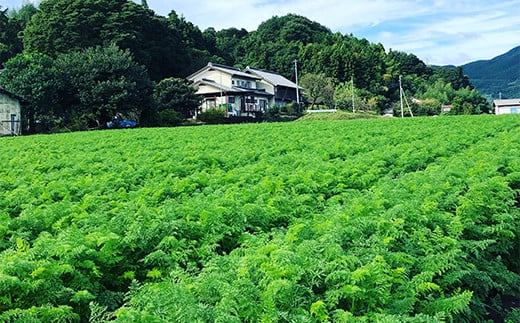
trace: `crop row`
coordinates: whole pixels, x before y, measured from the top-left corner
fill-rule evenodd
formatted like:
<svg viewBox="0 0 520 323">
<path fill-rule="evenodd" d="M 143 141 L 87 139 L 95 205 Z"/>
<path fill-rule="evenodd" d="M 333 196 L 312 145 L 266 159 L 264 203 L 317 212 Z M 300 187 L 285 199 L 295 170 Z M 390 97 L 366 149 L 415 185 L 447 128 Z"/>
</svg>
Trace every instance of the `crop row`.
<svg viewBox="0 0 520 323">
<path fill-rule="evenodd" d="M 519 252 L 520 120 L 514 116 L 481 116 L 477 117 L 431 118 L 221 126 L 93 132 L 2 139 L 0 162 L 0 265 L 0 318 L 61 318 L 65 320 L 100 320 L 115 317 L 124 321 L 316 321 L 356 319 L 441 320 L 448 318 L 482 319 L 491 316 L 504 317 L 512 310 L 502 302 L 519 296 Z"/>
</svg>

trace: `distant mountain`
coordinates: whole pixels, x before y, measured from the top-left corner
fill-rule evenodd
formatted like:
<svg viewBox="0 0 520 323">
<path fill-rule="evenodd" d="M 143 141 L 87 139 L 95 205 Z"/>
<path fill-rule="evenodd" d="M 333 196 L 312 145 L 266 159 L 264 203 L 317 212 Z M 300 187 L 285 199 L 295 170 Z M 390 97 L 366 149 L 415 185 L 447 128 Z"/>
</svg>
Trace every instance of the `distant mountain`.
<svg viewBox="0 0 520 323">
<path fill-rule="evenodd" d="M 489 60 L 483 60 L 472 62 L 462 66 L 464 72 L 478 91 L 490 99 L 497 99 L 501 96 L 503 98 L 516 98 L 520 97 L 520 45 L 506 53 Z"/>
</svg>

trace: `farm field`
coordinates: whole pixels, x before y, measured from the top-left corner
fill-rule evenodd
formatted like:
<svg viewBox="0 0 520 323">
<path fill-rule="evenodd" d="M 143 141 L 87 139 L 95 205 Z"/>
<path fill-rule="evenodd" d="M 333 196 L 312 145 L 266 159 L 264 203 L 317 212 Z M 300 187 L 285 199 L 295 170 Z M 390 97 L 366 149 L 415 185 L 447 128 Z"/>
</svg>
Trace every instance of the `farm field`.
<svg viewBox="0 0 520 323">
<path fill-rule="evenodd" d="M 274 322 L 473 322 L 491 320 L 515 322 L 520 316 L 520 116 L 481 116 L 277 123 L 99 131 L 0 139 L 0 321 L 85 322 Z"/>
</svg>

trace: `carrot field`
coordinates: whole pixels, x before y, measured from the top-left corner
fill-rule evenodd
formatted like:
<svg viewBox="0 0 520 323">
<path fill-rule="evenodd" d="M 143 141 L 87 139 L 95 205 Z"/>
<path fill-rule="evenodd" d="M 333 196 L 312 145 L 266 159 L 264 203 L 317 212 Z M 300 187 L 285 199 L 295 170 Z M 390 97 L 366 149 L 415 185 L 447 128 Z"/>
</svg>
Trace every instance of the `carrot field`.
<svg viewBox="0 0 520 323">
<path fill-rule="evenodd" d="M 474 116 L 275 123 L 98 131 L 0 138 L 0 321 L 85 322 L 290 322 L 471 322 L 491 320 L 516 322 L 520 314 L 520 116 Z"/>
</svg>

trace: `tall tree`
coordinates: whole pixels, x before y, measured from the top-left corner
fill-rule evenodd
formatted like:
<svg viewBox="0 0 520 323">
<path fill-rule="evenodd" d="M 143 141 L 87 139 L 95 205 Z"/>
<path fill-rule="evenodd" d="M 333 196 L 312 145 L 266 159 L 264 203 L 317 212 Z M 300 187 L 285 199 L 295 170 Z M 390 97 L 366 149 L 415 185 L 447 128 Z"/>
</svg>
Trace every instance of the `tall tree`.
<svg viewBox="0 0 520 323">
<path fill-rule="evenodd" d="M 264 22 L 241 43 L 239 51 L 246 53 L 237 63 L 244 66 L 246 65 L 255 66 L 276 71 L 289 78 L 293 75 L 293 62 L 298 56 L 301 47 L 311 43 L 323 43 L 331 34 L 330 30 L 323 26 L 304 17 L 292 14 L 281 17 L 274 17 Z"/>
<path fill-rule="evenodd" d="M 113 43 L 124 49 L 129 49 L 137 62 L 146 66 L 152 79 L 159 80 L 168 76 L 182 76 L 187 74 L 186 66 L 189 65 L 189 57 L 178 33 L 170 28 L 165 18 L 157 16 L 149 9 L 132 1 L 124 0 L 108 0 L 104 1 L 92 0 L 43 0 L 40 5 L 38 13 L 31 20 L 25 29 L 24 40 L 24 45 L 27 50 L 43 52 L 55 58 L 59 53 L 67 53 L 94 46 L 105 46 Z"/>
<path fill-rule="evenodd" d="M 2 10 L 2 8 L 0 5 L 0 70 L 4 62 L 5 62 L 10 58 L 21 52 L 23 48 L 22 43 L 17 34 L 22 30 L 22 28 L 18 21 L 9 17 L 7 9 Z"/>
<path fill-rule="evenodd" d="M 334 87 L 333 80 L 329 77 L 324 74 L 304 74 L 301 79 L 301 84 L 305 91 L 305 95 L 310 99 L 312 106 L 322 101 L 324 105 L 328 107 L 333 107 Z"/>
<path fill-rule="evenodd" d="M 188 118 L 193 117 L 201 102 L 200 98 L 196 93 L 196 89 L 184 79 L 174 78 L 169 78 L 163 80 L 156 85 L 153 92 L 154 101 L 155 101 L 158 112 L 169 110 L 173 110 L 179 113 L 184 118 Z"/>
<path fill-rule="evenodd" d="M 235 65 L 238 60 L 245 55 L 245 51 L 240 45 L 249 35 L 248 31 L 244 29 L 230 28 L 221 30 L 215 33 L 215 45 L 218 51 L 218 55 L 224 59 L 224 63 L 231 66 Z M 204 31 L 204 34 L 212 32 L 210 28 Z"/>
<path fill-rule="evenodd" d="M 434 69 L 434 73 L 432 77 L 435 79 L 441 78 L 446 82 L 451 84 L 454 89 L 457 90 L 462 89 L 468 87 L 473 88 L 473 86 L 466 75 L 464 75 L 462 66 L 456 67 L 449 67 L 451 66 L 446 67 L 442 67 L 438 67 Z"/>
<path fill-rule="evenodd" d="M 23 132 L 27 133 L 46 132 L 54 130 L 57 125 L 56 121 L 59 113 L 56 109 L 59 101 L 59 94 L 61 87 L 61 81 L 57 71 L 54 66 L 53 59 L 44 54 L 36 53 L 30 54 L 26 53 L 24 54 L 19 54 L 5 63 L 5 68 L 0 75 L 0 86 L 4 87 L 11 92 L 21 96 L 24 100 L 22 112 Z"/>
<path fill-rule="evenodd" d="M 203 34 L 197 26 L 187 20 L 182 16 L 179 17 L 173 9 L 169 14 L 167 18 L 169 27 L 180 35 L 182 42 L 187 49 L 190 60 L 190 64 L 185 67 L 189 71 L 194 71 L 206 65 L 209 61 L 218 62 L 222 62 L 222 60 L 216 56 L 215 39 L 214 35 L 211 32 Z"/>
<path fill-rule="evenodd" d="M 17 21 L 20 25 L 22 30 L 26 27 L 30 20 L 31 20 L 32 16 L 38 12 L 38 10 L 34 4 L 30 2 L 25 2 L 19 10 L 9 10 L 8 14 L 9 18 Z"/>
<path fill-rule="evenodd" d="M 114 45 L 105 48 L 99 47 L 86 49 L 76 52 L 59 55 L 56 63 L 56 67 L 62 75 L 66 92 L 62 96 L 62 114 L 65 119 L 65 126 L 72 130 L 82 130 L 90 126 L 102 124 L 108 121 L 117 113 L 121 113 L 134 119 L 140 117 L 151 105 L 150 101 L 152 85 L 144 67 L 136 63 L 128 50 L 123 51 Z"/>
</svg>

